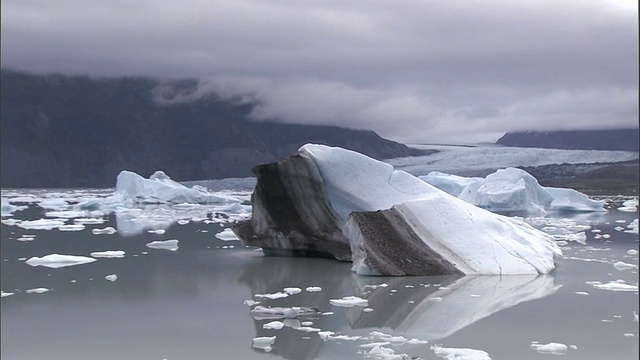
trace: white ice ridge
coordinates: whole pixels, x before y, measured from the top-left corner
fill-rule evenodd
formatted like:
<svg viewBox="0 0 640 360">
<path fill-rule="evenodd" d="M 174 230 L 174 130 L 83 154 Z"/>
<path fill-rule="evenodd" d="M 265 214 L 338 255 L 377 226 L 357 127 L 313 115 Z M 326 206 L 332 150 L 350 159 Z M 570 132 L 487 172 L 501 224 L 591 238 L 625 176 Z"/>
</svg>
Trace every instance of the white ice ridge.
<svg viewBox="0 0 640 360">
<path fill-rule="evenodd" d="M 221 203 L 235 203 L 240 202 L 235 198 L 209 192 L 204 188 L 199 186 L 189 188 L 173 180 L 162 171 L 157 171 L 147 179 L 133 172 L 124 170 L 117 177 L 115 192 L 111 196 L 99 201 L 106 205 L 122 203 L 123 204 L 163 204 L 170 203 L 174 204 L 185 203 L 198 204 Z M 86 207 L 91 207 L 95 200 L 80 204 Z"/>
<path fill-rule="evenodd" d="M 464 274 L 545 274 L 554 269 L 554 256 L 562 255 L 552 237 L 519 220 L 494 214 L 456 198 L 403 171 L 396 170 L 389 164 L 375 160 L 354 151 L 321 145 L 307 144 L 298 149 L 301 155 L 311 159 L 318 168 L 328 202 L 335 214 L 347 224 L 343 231 L 350 242 L 353 256 L 354 270 L 361 275 L 376 274 L 367 264 L 367 254 L 361 249 L 363 234 L 351 215 L 358 213 L 368 216 L 369 212 L 393 208 L 413 232 L 430 248 Z M 374 224 L 365 217 L 365 225 Z"/>
<path fill-rule="evenodd" d="M 495 212 L 525 212 L 531 214 L 543 214 L 547 212 L 585 212 L 604 211 L 604 201 L 591 200 L 588 196 L 573 189 L 546 187 L 541 186 L 534 177 L 525 171 L 517 168 L 507 168 L 496 171 L 485 178 L 467 178 L 435 171 L 418 178 L 450 194 L 482 208 Z"/>
<path fill-rule="evenodd" d="M 41 257 L 32 257 L 25 261 L 25 263 L 31 266 L 42 266 L 52 268 L 58 268 L 89 263 L 96 261 L 95 258 L 80 256 L 72 255 L 51 254 Z"/>
</svg>

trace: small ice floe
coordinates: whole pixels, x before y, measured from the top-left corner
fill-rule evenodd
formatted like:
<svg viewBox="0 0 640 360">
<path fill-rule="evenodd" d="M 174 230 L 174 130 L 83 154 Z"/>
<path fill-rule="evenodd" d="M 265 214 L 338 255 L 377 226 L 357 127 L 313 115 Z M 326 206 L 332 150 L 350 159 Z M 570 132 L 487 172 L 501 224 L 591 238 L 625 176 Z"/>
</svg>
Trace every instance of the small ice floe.
<svg viewBox="0 0 640 360">
<path fill-rule="evenodd" d="M 243 302 L 245 305 L 252 306 L 260 304 L 260 303 L 261 302 L 250 299 L 247 299 L 249 300 L 244 300 L 244 302 Z"/>
<path fill-rule="evenodd" d="M 277 293 L 259 294 L 255 294 L 254 296 L 258 298 L 262 298 L 271 299 L 271 300 L 276 299 L 285 298 L 289 296 L 289 294 L 282 292 L 275 292 Z"/>
<path fill-rule="evenodd" d="M 112 282 L 116 281 L 118 277 L 117 276 L 116 274 L 109 274 L 111 275 L 107 275 L 106 274 L 105 279 Z"/>
<path fill-rule="evenodd" d="M 317 309 L 313 308 L 305 307 L 266 307 L 258 305 L 251 310 L 251 315 L 254 319 L 259 320 L 270 320 L 290 318 L 304 317 L 316 315 L 319 313 Z"/>
<path fill-rule="evenodd" d="M 633 269 L 639 267 L 636 265 L 627 263 L 620 261 L 617 262 L 612 265 L 619 271 L 622 271 L 630 269 Z"/>
<path fill-rule="evenodd" d="M 300 326 L 298 327 L 294 327 L 295 330 L 307 332 L 319 332 L 322 330 L 318 328 L 315 328 L 307 326 Z"/>
<path fill-rule="evenodd" d="M 15 226 L 21 223 L 22 221 L 23 220 L 13 219 L 9 218 L 11 219 L 5 219 L 1 220 L 1 223 L 6 225 L 9 226 Z M 5 216 L 4 214 L 1 216 Z"/>
<path fill-rule="evenodd" d="M 628 230 L 624 230 L 625 233 L 638 234 L 639 234 L 639 221 L 638 219 L 634 219 L 632 222 L 627 225 L 627 226 L 629 229 Z"/>
<path fill-rule="evenodd" d="M 621 206 L 617 208 L 617 210 L 627 212 L 634 212 L 638 211 L 638 207 L 639 203 L 637 198 L 633 199 L 632 199 L 624 201 Z"/>
<path fill-rule="evenodd" d="M 587 292 L 578 291 L 574 293 L 577 295 L 586 296 L 587 296 L 590 294 Z"/>
<path fill-rule="evenodd" d="M 566 344 L 552 342 L 547 344 L 541 344 L 535 341 L 533 341 L 530 346 L 531 348 L 539 353 L 544 354 L 561 355 L 565 355 L 569 348 Z"/>
<path fill-rule="evenodd" d="M 313 322 L 311 321 L 305 321 L 300 324 L 303 326 L 309 326 L 313 325 Z"/>
<path fill-rule="evenodd" d="M 630 249 L 626 251 L 626 254 L 631 255 L 629 256 L 634 256 L 638 255 L 638 250 L 634 249 Z"/>
<path fill-rule="evenodd" d="M 369 313 L 367 312 L 372 312 L 375 310 L 372 308 L 367 307 L 365 308 L 361 311 L 366 312 Z"/>
<path fill-rule="evenodd" d="M 58 230 L 61 231 L 80 231 L 84 229 L 85 227 L 85 225 L 81 224 L 65 224 L 67 225 L 62 225 L 58 227 Z"/>
<path fill-rule="evenodd" d="M 322 291 L 322 288 L 320 287 L 315 286 L 305 287 L 305 291 L 310 292 L 318 292 Z"/>
<path fill-rule="evenodd" d="M 152 230 L 148 230 L 148 233 L 156 234 L 160 235 L 165 234 L 166 230 L 162 229 L 150 229 Z"/>
<path fill-rule="evenodd" d="M 48 199 L 43 199 L 37 203 L 37 205 L 44 209 L 59 210 L 65 209 L 69 205 L 64 199 L 60 198 L 46 198 Z"/>
<path fill-rule="evenodd" d="M 117 231 L 115 228 L 111 227 L 105 227 L 107 228 L 99 229 L 98 228 L 92 229 L 92 234 L 97 235 L 105 234 L 110 235 L 116 233 Z"/>
<path fill-rule="evenodd" d="M 253 343 L 252 347 L 255 348 L 264 350 L 265 352 L 269 352 L 272 350 L 272 346 L 276 339 L 276 335 L 271 337 L 259 337 L 253 338 Z"/>
<path fill-rule="evenodd" d="M 591 285 L 598 289 L 611 291 L 630 292 L 638 292 L 638 285 L 632 285 L 628 284 L 623 280 L 619 279 L 619 280 L 614 281 L 604 284 L 598 281 L 591 281 L 585 282 L 589 285 Z"/>
<path fill-rule="evenodd" d="M 302 289 L 295 287 L 287 287 L 283 289 L 284 292 L 289 295 L 294 295 L 299 293 L 302 292 Z"/>
<path fill-rule="evenodd" d="M 341 299 L 331 299 L 329 300 L 330 304 L 335 306 L 346 307 L 361 306 L 365 307 L 368 306 L 368 300 L 364 299 L 354 296 L 346 296 Z"/>
<path fill-rule="evenodd" d="M 97 258 L 121 258 L 125 257 L 125 251 L 117 250 L 107 250 L 109 251 L 91 252 L 90 254 L 92 257 Z"/>
<path fill-rule="evenodd" d="M 188 219 L 181 219 L 176 222 L 180 225 L 185 225 L 189 223 L 191 221 Z"/>
<path fill-rule="evenodd" d="M 174 251 L 178 250 L 179 246 L 178 247 L 179 240 L 175 239 L 171 239 L 173 240 L 157 241 L 153 241 L 149 243 L 146 244 L 147 247 L 155 249 L 162 249 L 167 250 Z"/>
<path fill-rule="evenodd" d="M 51 254 L 41 257 L 32 257 L 25 261 L 25 263 L 31 266 L 42 266 L 52 268 L 58 268 L 89 263 L 96 261 L 96 259 L 90 257 L 70 255 Z"/>
<path fill-rule="evenodd" d="M 24 242 L 31 241 L 35 240 L 36 235 L 23 234 L 15 240 L 19 241 L 23 241 Z"/>
<path fill-rule="evenodd" d="M 491 360 L 491 359 L 488 353 L 482 350 L 473 349 L 467 348 L 447 348 L 441 347 L 437 345 L 433 345 L 431 348 L 437 356 L 449 360 Z"/>
<path fill-rule="evenodd" d="M 16 294 L 13 292 L 8 292 L 0 291 L 0 297 L 5 297 L 10 296 Z"/>
<path fill-rule="evenodd" d="M 103 218 L 76 218 L 72 221 L 77 224 L 92 225 L 103 224 L 106 220 Z"/>
<path fill-rule="evenodd" d="M 622 335 L 625 337 L 635 337 L 636 335 L 632 333 L 626 333 Z"/>
<path fill-rule="evenodd" d="M 336 335 L 335 336 L 335 332 L 331 331 L 321 331 L 319 332 L 318 333 L 319 337 L 324 341 L 332 340 L 336 340 L 340 341 L 344 340 L 349 341 L 355 341 L 363 339 L 363 337 L 361 336 Z"/>
<path fill-rule="evenodd" d="M 215 233 L 215 237 L 223 241 L 228 241 L 239 240 L 237 236 L 233 232 L 230 228 L 225 228 L 224 230 L 216 234 Z"/>
<path fill-rule="evenodd" d="M 639 321 L 639 317 L 638 312 L 637 314 L 634 310 L 633 313 L 634 321 L 637 322 Z"/>
<path fill-rule="evenodd" d="M 387 360 L 396 359 L 411 359 L 410 355 L 404 354 L 396 354 L 394 350 L 390 348 L 384 347 L 385 344 L 373 344 L 374 346 L 369 351 L 365 351 L 362 355 L 366 358 L 370 358 Z"/>
<path fill-rule="evenodd" d="M 283 328 L 284 327 L 284 323 L 280 321 L 271 321 L 273 322 L 266 323 L 262 325 L 263 330 L 264 329 L 279 330 Z"/>
<path fill-rule="evenodd" d="M 3 200 L 2 199 L 1 206 L 1 215 L 2 217 L 13 216 L 14 212 L 23 210 L 29 207 L 27 206 L 17 206 Z"/>
<path fill-rule="evenodd" d="M 25 293 L 30 294 L 34 293 L 39 294 L 41 294 L 50 291 L 50 289 L 46 288 L 31 288 L 33 289 L 29 289 L 25 290 Z"/>
<path fill-rule="evenodd" d="M 428 301 L 439 302 L 443 301 L 443 298 L 441 297 L 431 297 L 427 299 Z"/>
<path fill-rule="evenodd" d="M 51 230 L 59 227 L 64 225 L 65 223 L 64 221 L 56 219 L 40 219 L 36 220 L 26 221 L 22 221 L 16 225 L 24 229 L 31 230 L 31 229 L 36 230 Z"/>
<path fill-rule="evenodd" d="M 572 241 L 577 242 L 581 244 L 586 245 L 586 243 L 587 237 L 585 232 L 580 232 L 576 233 L 552 235 L 555 240 L 564 241 Z"/>
</svg>

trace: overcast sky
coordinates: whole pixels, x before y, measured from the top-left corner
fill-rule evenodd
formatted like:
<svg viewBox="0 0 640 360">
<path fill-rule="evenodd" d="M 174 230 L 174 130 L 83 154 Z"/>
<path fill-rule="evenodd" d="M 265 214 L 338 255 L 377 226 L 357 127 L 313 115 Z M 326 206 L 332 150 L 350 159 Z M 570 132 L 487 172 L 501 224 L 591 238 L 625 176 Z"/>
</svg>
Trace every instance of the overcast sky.
<svg viewBox="0 0 640 360">
<path fill-rule="evenodd" d="M 638 0 L 447 0 L 429 1 L 351 0 L 347 1 L 221 0 L 164 1 L 157 0 L 1 0 L 1 35 L 2 67 L 42 73 L 54 72 L 103 76 L 140 75 L 167 78 L 201 78 L 202 91 L 215 91 L 224 96 L 247 95 L 261 102 L 253 115 L 256 119 L 277 118 L 287 122 L 328 124 L 375 130 L 382 136 L 403 142 L 461 142 L 494 141 L 506 131 L 638 127 Z"/>
</svg>

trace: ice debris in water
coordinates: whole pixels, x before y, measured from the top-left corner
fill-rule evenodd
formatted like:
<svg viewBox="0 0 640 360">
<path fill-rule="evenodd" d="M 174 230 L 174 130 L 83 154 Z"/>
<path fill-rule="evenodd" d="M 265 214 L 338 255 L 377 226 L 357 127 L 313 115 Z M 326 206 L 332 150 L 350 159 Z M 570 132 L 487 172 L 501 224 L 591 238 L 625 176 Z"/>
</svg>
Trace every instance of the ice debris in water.
<svg viewBox="0 0 640 360">
<path fill-rule="evenodd" d="M 64 225 L 65 223 L 64 221 L 56 219 L 37 219 L 39 220 L 22 221 L 16 225 L 24 229 L 45 230 L 51 230 L 59 227 Z"/>
<path fill-rule="evenodd" d="M 157 241 L 153 241 L 149 243 L 146 244 L 147 247 L 155 249 L 162 249 L 167 250 L 174 251 L 178 250 L 179 246 L 178 247 L 179 240 L 175 239 L 171 239 L 173 240 Z"/>
<path fill-rule="evenodd" d="M 41 257 L 32 257 L 25 261 L 25 263 L 31 266 L 42 266 L 52 268 L 58 268 L 89 263 L 96 261 L 96 259 L 89 257 L 71 255 L 51 254 Z"/>
<path fill-rule="evenodd" d="M 322 291 L 322 288 L 320 287 L 315 286 L 305 287 L 305 291 L 310 292 L 318 292 Z"/>
<path fill-rule="evenodd" d="M 531 349 L 543 354 L 564 355 L 568 351 L 569 347 L 565 344 L 552 342 L 547 344 L 541 344 L 535 341 L 530 344 Z"/>
<path fill-rule="evenodd" d="M 105 234 L 110 235 L 116 233 L 117 231 L 115 228 L 111 227 L 105 227 L 107 228 L 99 229 L 98 228 L 92 229 L 92 234 L 96 235 Z"/>
<path fill-rule="evenodd" d="M 116 274 L 112 274 L 105 276 L 105 279 L 112 282 L 116 281 L 118 277 L 117 276 Z"/>
<path fill-rule="evenodd" d="M 283 328 L 284 327 L 284 323 L 280 321 L 274 321 L 267 323 L 263 324 L 262 328 L 265 329 L 269 329 L 278 330 Z"/>
<path fill-rule="evenodd" d="M 272 346 L 276 339 L 276 335 L 271 337 L 259 337 L 253 338 L 253 343 L 252 347 L 264 350 L 265 352 L 269 352 L 272 350 Z"/>
<path fill-rule="evenodd" d="M 330 299 L 329 301 L 331 305 L 344 307 L 363 306 L 368 306 L 368 300 L 364 299 L 354 296 L 346 296 L 341 299 Z"/>
<path fill-rule="evenodd" d="M 0 297 L 5 297 L 10 296 L 16 294 L 13 292 L 8 292 L 0 291 Z"/>
<path fill-rule="evenodd" d="M 65 224 L 67 225 L 62 225 L 58 227 L 58 230 L 63 231 L 80 231 L 84 229 L 85 227 L 85 225 L 81 224 Z"/>
<path fill-rule="evenodd" d="M 627 254 L 631 256 L 639 255 L 638 254 L 638 250 L 634 249 L 630 249 L 626 251 Z"/>
<path fill-rule="evenodd" d="M 50 289 L 46 288 L 32 288 L 34 289 L 29 289 L 25 290 L 25 293 L 30 294 L 34 293 L 39 294 L 44 293 L 50 291 Z"/>
<path fill-rule="evenodd" d="M 622 271 L 630 269 L 636 268 L 639 266 L 632 264 L 627 263 L 620 261 L 617 262 L 612 265 L 619 271 Z"/>
<path fill-rule="evenodd" d="M 89 254 L 93 257 L 98 258 L 121 258 L 125 257 L 125 251 L 117 250 L 107 250 L 109 251 L 92 252 Z"/>
<path fill-rule="evenodd" d="M 251 316 L 257 320 L 293 318 L 317 315 L 319 313 L 317 309 L 313 308 L 305 307 L 266 307 L 258 305 L 251 310 Z"/>
<path fill-rule="evenodd" d="M 231 229 L 232 228 L 227 228 L 222 231 L 216 234 L 215 237 L 223 241 L 228 241 L 239 240 L 237 236 L 235 235 Z"/>
<path fill-rule="evenodd" d="M 488 353 L 482 350 L 473 349 L 467 348 L 445 348 L 438 345 L 434 345 L 430 347 L 438 357 L 443 358 L 447 360 L 491 360 L 491 359 Z"/>
<path fill-rule="evenodd" d="M 598 281 L 591 281 L 585 282 L 589 285 L 591 285 L 598 289 L 611 291 L 630 292 L 638 292 L 638 286 L 634 285 L 626 284 L 625 280 L 620 279 L 615 281 L 604 284 Z"/>
</svg>

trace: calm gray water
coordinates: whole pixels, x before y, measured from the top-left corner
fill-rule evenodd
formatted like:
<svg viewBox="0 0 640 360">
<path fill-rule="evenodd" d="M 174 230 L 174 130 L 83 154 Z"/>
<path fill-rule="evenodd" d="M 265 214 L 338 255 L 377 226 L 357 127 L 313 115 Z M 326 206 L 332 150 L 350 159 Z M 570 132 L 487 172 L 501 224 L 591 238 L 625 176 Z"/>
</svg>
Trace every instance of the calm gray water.
<svg viewBox="0 0 640 360">
<path fill-rule="evenodd" d="M 360 346 L 376 341 L 373 331 L 423 340 L 429 343 L 384 345 L 397 353 L 425 359 L 440 359 L 430 346 L 485 350 L 492 359 L 638 359 L 638 326 L 633 313 L 638 313 L 638 255 L 626 254 L 629 249 L 638 249 L 638 235 L 623 231 L 639 214 L 612 210 L 606 214 L 562 219 L 561 224 L 588 225 L 586 245 L 571 241 L 564 247 L 565 259 L 560 259 L 553 274 L 547 276 L 423 277 L 361 277 L 350 272 L 350 265 L 326 259 L 266 258 L 254 248 L 246 248 L 236 241 L 220 241 L 213 236 L 229 224 L 194 222 L 170 225 L 163 235 L 144 232 L 132 236 L 91 234 L 91 228 L 117 227 L 115 215 L 108 215 L 106 223 L 86 226 L 82 231 L 34 230 L 1 224 L 1 291 L 15 294 L 1 298 L 1 359 L 303 359 L 361 359 L 370 348 Z M 274 320 L 254 320 L 245 301 L 251 299 L 267 306 L 311 306 L 326 314 L 298 320 L 312 322 L 307 326 L 340 335 L 361 336 L 358 340 L 322 339 L 317 332 L 303 332 L 295 321 L 288 321 L 281 330 L 263 329 L 263 325 Z M 125 258 L 101 258 L 92 263 L 59 268 L 33 267 L 24 263 L 27 258 L 55 253 L 88 256 L 93 251 L 124 250 Z M 574 346 L 561 355 L 539 353 L 530 346 L 535 341 L 544 344 L 554 342 Z M 369 301 L 368 308 L 356 306 L 349 308 L 330 305 L 328 300 L 356 295 Z M 29 209 L 14 213 L 15 220 L 43 219 L 43 210 L 32 203 Z M 636 286 L 636 291 L 613 291 L 596 288 L 592 282 L 608 283 L 614 281 Z M 178 251 L 146 248 L 149 241 L 179 239 Z M 261 299 L 254 295 L 277 293 L 287 287 L 297 287 L 303 291 L 282 299 Z M 254 337 L 277 336 L 269 352 L 252 346 Z M 637 266 L 619 271 L 612 265 L 619 261 Z M 33 241 L 17 241 L 24 234 L 36 235 Z M 51 289 L 44 293 L 26 293 L 33 288 Z M 304 290 L 309 286 L 322 287 L 318 293 Z M 104 279 L 116 273 L 116 282 Z"/>
</svg>

